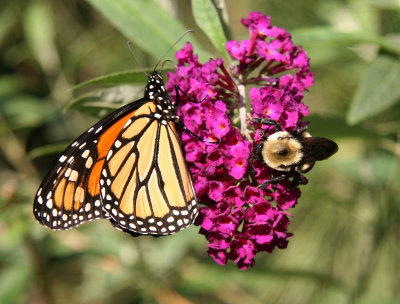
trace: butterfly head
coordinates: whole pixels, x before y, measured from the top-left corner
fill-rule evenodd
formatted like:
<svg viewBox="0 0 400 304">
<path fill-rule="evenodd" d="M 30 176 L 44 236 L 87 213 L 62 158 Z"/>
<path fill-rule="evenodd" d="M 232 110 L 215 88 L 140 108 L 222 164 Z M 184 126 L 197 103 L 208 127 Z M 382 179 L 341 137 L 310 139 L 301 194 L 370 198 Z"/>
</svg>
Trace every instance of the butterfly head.
<svg viewBox="0 0 400 304">
<path fill-rule="evenodd" d="M 145 91 L 145 97 L 147 97 L 152 100 L 156 100 L 158 96 L 162 96 L 166 95 L 166 91 L 163 78 L 162 78 L 161 74 L 155 71 L 153 71 L 148 77 L 147 83 Z"/>
<path fill-rule="evenodd" d="M 172 101 L 167 92 L 165 88 L 164 81 L 160 73 L 155 71 L 153 71 L 148 77 L 144 98 L 153 101 L 156 105 L 156 112 L 154 115 L 155 118 L 164 121 L 178 121 L 177 110 L 176 105 Z"/>
</svg>

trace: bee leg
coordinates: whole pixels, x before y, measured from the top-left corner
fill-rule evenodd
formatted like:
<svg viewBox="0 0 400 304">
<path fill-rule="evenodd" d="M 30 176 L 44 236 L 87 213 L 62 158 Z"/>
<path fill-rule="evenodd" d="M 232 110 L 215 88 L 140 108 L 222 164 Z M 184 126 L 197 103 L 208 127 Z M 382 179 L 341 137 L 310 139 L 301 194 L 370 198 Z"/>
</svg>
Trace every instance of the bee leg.
<svg viewBox="0 0 400 304">
<path fill-rule="evenodd" d="M 282 131 L 282 128 L 280 124 L 276 121 L 272 119 L 268 118 L 266 118 L 252 117 L 252 121 L 262 124 L 266 125 L 270 125 L 274 126 L 277 132 Z"/>
<path fill-rule="evenodd" d="M 291 183 L 291 187 L 295 188 L 296 187 L 300 185 L 304 185 L 307 184 L 307 180 L 304 175 L 296 171 L 295 170 L 295 175 L 294 175 Z"/>
<path fill-rule="evenodd" d="M 297 137 L 307 137 L 311 136 L 307 131 L 308 126 L 304 126 L 304 127 L 299 128 L 295 130 L 292 134 Z"/>
<path fill-rule="evenodd" d="M 274 177 L 260 185 L 259 184 L 259 188 L 263 189 L 267 187 L 267 186 L 271 184 L 275 184 L 282 181 L 286 178 L 286 175 L 280 175 L 275 177 Z"/>
</svg>

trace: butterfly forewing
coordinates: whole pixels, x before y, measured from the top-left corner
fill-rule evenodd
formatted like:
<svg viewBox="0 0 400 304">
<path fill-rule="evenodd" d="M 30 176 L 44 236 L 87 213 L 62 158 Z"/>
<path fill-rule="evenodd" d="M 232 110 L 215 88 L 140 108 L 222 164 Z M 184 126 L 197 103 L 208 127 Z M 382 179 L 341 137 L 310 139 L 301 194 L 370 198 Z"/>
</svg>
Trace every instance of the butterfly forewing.
<svg viewBox="0 0 400 304">
<path fill-rule="evenodd" d="M 165 90 L 161 76 L 154 71 L 149 77 L 144 98 L 122 107 L 99 122 L 83 134 L 70 146 L 66 149 L 55 166 L 44 180 L 37 193 L 34 204 L 34 214 L 38 221 L 44 225 L 53 229 L 68 229 L 90 220 L 98 218 L 108 218 L 115 227 L 135 236 L 139 234 L 165 235 L 174 233 L 190 225 L 198 213 L 197 202 L 191 178 L 185 164 L 184 157 L 174 122 L 178 120 L 176 109 Z"/>
</svg>

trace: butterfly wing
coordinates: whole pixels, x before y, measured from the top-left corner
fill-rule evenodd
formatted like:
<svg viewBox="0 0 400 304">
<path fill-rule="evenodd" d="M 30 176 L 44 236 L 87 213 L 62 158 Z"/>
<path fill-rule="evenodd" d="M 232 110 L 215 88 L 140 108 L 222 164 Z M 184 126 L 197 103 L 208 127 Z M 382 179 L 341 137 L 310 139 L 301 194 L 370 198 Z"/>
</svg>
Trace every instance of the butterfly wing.
<svg viewBox="0 0 400 304">
<path fill-rule="evenodd" d="M 174 233 L 190 225 L 198 214 L 197 201 L 191 178 L 186 166 L 179 138 L 174 124 L 179 118 L 176 114 L 176 107 L 172 102 L 165 89 L 161 75 L 155 71 L 148 78 L 144 98 L 119 109 L 95 125 L 78 138 L 63 154 L 43 182 L 38 191 L 34 203 L 34 212 L 36 219 L 44 225 L 53 229 L 69 229 L 86 221 L 98 218 L 109 218 L 114 226 L 132 235 L 141 234 L 166 235 Z"/>
<path fill-rule="evenodd" d="M 177 133 L 173 122 L 155 118 L 156 108 L 155 103 L 149 102 L 135 112 L 123 129 L 108 153 L 100 179 L 101 196 L 105 210 L 112 218 L 112 224 L 126 231 L 142 234 L 165 235 L 174 233 L 190 225 L 194 220 L 198 212 L 197 207 L 197 201 L 190 175 L 187 169 Z"/>
<path fill-rule="evenodd" d="M 90 128 L 71 144 L 63 153 L 56 164 L 46 176 L 38 190 L 34 201 L 33 210 L 36 219 L 42 224 L 52 229 L 68 229 L 77 226 L 83 222 L 99 218 L 109 218 L 109 215 L 103 210 L 99 184 L 100 176 L 105 160 L 107 154 L 124 125 L 138 108 L 142 106 L 145 100 L 138 100 L 119 109 L 108 116 Z"/>
</svg>

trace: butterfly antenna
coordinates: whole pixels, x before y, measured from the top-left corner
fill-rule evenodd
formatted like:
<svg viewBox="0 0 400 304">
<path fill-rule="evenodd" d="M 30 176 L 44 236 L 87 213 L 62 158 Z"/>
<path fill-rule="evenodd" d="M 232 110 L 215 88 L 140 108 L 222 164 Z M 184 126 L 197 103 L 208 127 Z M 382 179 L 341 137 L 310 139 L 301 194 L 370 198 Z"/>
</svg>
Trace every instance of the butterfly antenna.
<svg viewBox="0 0 400 304">
<path fill-rule="evenodd" d="M 136 63 L 139 67 L 142 72 L 148 77 L 149 75 L 143 68 L 141 64 L 139 62 L 136 56 L 131 47 L 131 42 L 129 41 L 127 41 L 127 45 L 130 52 Z"/>
<path fill-rule="evenodd" d="M 163 72 L 164 66 L 167 62 L 169 62 L 173 64 L 173 61 L 172 60 L 168 60 L 168 59 L 164 61 L 161 66 L 159 73 L 161 73 L 162 70 Z"/>
<path fill-rule="evenodd" d="M 155 66 L 154 71 L 158 68 L 157 67 L 160 63 L 175 45 L 181 41 L 187 33 L 192 32 L 194 32 L 195 31 L 190 29 L 188 30 L 187 30 L 172 44 L 165 53 L 159 60 Z"/>
</svg>

